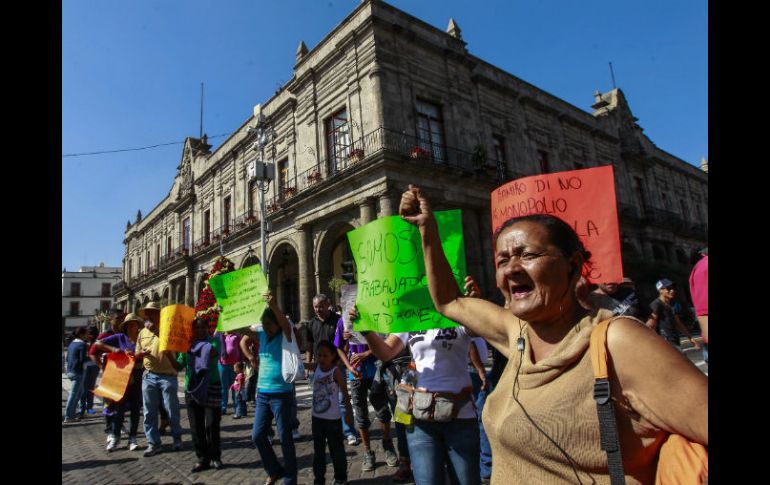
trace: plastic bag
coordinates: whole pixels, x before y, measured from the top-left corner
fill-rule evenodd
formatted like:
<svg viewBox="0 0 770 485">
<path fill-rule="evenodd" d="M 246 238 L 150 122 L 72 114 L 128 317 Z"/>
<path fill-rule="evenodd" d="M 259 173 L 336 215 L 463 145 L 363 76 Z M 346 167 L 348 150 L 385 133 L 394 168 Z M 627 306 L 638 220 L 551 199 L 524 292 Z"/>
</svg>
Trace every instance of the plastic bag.
<svg viewBox="0 0 770 485">
<path fill-rule="evenodd" d="M 292 337 L 291 341 L 287 341 L 285 334 L 282 334 L 282 364 L 281 366 L 282 376 L 285 382 L 292 383 L 304 377 L 304 366 L 296 341 L 296 336 L 292 333 L 291 337 Z"/>
</svg>

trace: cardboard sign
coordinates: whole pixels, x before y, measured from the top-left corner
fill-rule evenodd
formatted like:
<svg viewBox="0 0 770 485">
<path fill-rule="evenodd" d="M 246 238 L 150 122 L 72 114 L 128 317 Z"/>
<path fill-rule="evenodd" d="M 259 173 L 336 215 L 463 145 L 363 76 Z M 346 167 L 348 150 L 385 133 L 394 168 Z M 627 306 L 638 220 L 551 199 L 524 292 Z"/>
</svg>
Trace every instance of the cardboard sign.
<svg viewBox="0 0 770 485">
<path fill-rule="evenodd" d="M 192 342 L 192 325 L 195 315 L 195 309 L 185 305 L 177 304 L 162 308 L 160 314 L 159 339 L 159 352 L 169 350 L 179 352 L 187 352 Z"/>
<path fill-rule="evenodd" d="M 105 368 L 99 386 L 93 390 L 93 394 L 115 401 L 120 401 L 123 397 L 127 388 L 135 362 L 134 358 L 122 352 L 107 354 Z"/>
<path fill-rule="evenodd" d="M 404 221 L 398 216 L 389 216 L 377 220 L 347 233 L 357 270 L 357 291 L 356 304 L 361 318 L 353 324 L 356 331 L 369 330 L 385 334 L 458 326 L 455 322 L 441 316 L 434 308 L 428 288 L 422 250 L 421 237 L 416 227 Z M 466 266 L 461 215 L 461 210 L 435 212 L 439 234 L 443 249 L 459 287 L 462 288 L 466 274 Z"/>
<path fill-rule="evenodd" d="M 559 218 L 568 223 L 576 232 L 587 250 L 591 252 L 592 265 L 584 267 L 583 274 L 591 283 L 620 282 L 623 278 L 613 166 L 609 165 L 600 167 L 538 175 L 516 179 L 497 188 L 491 194 L 492 223 L 493 233 L 510 219 L 535 214 L 548 214 Z"/>
<path fill-rule="evenodd" d="M 223 309 L 219 316 L 217 327 L 218 332 L 229 331 L 261 323 L 261 317 L 268 304 L 261 295 L 268 291 L 268 285 L 260 265 L 251 265 L 243 269 L 219 275 L 209 280 L 209 284 L 216 298 L 218 304 Z"/>
</svg>

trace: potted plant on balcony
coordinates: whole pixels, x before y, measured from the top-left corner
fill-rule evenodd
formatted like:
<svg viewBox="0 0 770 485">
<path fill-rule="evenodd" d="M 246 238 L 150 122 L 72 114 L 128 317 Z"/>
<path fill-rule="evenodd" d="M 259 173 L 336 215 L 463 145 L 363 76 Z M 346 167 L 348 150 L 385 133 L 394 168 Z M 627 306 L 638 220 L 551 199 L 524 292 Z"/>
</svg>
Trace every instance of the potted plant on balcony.
<svg viewBox="0 0 770 485">
<path fill-rule="evenodd" d="M 414 159 L 428 159 L 430 156 L 430 152 L 420 147 L 415 147 L 411 149 L 410 153 L 410 157 Z"/>
<path fill-rule="evenodd" d="M 256 222 L 256 216 L 253 214 L 249 214 L 246 219 L 246 222 L 249 224 Z"/>
<path fill-rule="evenodd" d="M 267 213 L 270 213 L 275 211 L 278 210 L 279 206 L 276 202 L 272 201 L 267 204 L 266 209 Z"/>
<path fill-rule="evenodd" d="M 307 180 L 309 185 L 313 185 L 321 180 L 322 176 L 320 172 L 316 170 L 311 171 L 307 176 Z"/>
<path fill-rule="evenodd" d="M 282 193 L 285 198 L 289 198 L 294 196 L 297 192 L 296 187 L 291 186 L 287 186 L 283 188 Z"/>
<path fill-rule="evenodd" d="M 351 164 L 355 163 L 363 159 L 365 154 L 363 149 L 352 149 L 348 155 L 348 162 Z"/>
</svg>

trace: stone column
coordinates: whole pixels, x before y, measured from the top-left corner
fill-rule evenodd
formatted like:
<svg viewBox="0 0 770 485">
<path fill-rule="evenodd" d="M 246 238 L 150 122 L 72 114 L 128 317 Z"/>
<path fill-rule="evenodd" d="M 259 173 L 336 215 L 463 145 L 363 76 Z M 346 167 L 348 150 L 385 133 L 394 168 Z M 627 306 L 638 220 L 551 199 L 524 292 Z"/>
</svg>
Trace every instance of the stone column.
<svg viewBox="0 0 770 485">
<path fill-rule="evenodd" d="M 177 303 L 176 296 L 176 284 L 175 282 L 170 280 L 169 283 L 169 299 L 168 304 L 170 305 L 175 304 Z"/>
<path fill-rule="evenodd" d="M 390 193 L 387 191 L 379 196 L 380 206 L 380 210 L 379 217 L 384 217 L 394 215 L 396 215 L 398 211 L 398 203 Z"/>
<path fill-rule="evenodd" d="M 366 224 L 374 220 L 375 213 L 374 202 L 373 198 L 367 197 L 368 198 L 361 199 L 358 203 L 360 210 L 360 217 L 361 225 Z"/>
<path fill-rule="evenodd" d="M 187 306 L 194 307 L 195 305 L 195 297 L 194 293 L 195 287 L 194 277 L 195 275 L 194 266 L 188 268 L 186 275 L 186 279 L 184 301 Z"/>
<path fill-rule="evenodd" d="M 308 224 L 297 227 L 298 257 L 299 302 L 300 314 L 300 321 L 309 321 L 313 315 L 312 307 L 313 287 L 314 276 L 313 259 L 312 233 Z"/>
</svg>

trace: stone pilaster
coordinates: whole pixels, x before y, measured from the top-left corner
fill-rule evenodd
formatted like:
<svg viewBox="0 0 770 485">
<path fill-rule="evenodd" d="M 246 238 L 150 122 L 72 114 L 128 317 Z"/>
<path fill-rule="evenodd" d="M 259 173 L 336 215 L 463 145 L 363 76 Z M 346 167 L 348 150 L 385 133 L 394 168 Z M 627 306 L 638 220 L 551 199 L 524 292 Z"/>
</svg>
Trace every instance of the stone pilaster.
<svg viewBox="0 0 770 485">
<path fill-rule="evenodd" d="M 297 231 L 298 253 L 299 309 L 300 307 L 300 321 L 309 321 L 313 315 L 312 304 L 314 272 L 313 268 L 312 241 L 310 229 L 308 225 L 303 225 L 298 227 Z"/>
<path fill-rule="evenodd" d="M 374 199 L 368 197 L 359 201 L 357 205 L 359 205 L 360 209 L 360 217 L 361 225 L 366 224 L 374 220 L 375 214 Z"/>
</svg>

